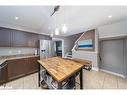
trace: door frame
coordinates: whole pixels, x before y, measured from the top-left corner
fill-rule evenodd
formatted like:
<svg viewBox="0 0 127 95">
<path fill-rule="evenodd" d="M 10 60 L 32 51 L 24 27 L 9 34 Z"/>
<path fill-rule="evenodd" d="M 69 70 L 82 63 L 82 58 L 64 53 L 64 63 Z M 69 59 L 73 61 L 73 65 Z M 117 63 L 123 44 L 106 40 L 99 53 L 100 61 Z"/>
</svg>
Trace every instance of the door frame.
<svg viewBox="0 0 127 95">
<path fill-rule="evenodd" d="M 65 56 L 64 51 L 64 39 L 58 38 L 52 38 L 53 41 L 61 41 L 62 43 L 62 58 L 64 58 L 64 54 Z"/>
<path fill-rule="evenodd" d="M 125 51 L 125 36 L 121 37 L 106 38 L 106 39 L 101 39 L 99 40 L 99 69 L 100 71 L 103 71 L 123 78 L 126 78 L 126 70 L 127 70 L 127 68 L 125 68 L 126 67 L 126 62 L 125 62 L 125 52 L 124 51 Z M 122 39 L 123 40 L 123 56 L 124 56 L 124 58 L 123 58 L 123 74 L 118 74 L 119 73 L 111 72 L 111 71 L 105 70 L 100 68 L 100 65 L 102 61 L 101 61 L 102 59 L 101 59 L 101 43 L 102 41 L 106 41 L 106 40 L 119 40 L 119 39 Z M 100 60 L 101 59 L 101 60 Z"/>
</svg>

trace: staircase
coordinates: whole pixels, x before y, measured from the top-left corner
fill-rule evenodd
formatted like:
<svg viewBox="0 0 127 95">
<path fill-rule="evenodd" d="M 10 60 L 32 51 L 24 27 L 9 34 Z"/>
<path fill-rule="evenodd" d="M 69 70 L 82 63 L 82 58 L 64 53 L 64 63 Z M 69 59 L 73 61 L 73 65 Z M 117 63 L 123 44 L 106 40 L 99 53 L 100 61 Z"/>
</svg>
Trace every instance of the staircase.
<svg viewBox="0 0 127 95">
<path fill-rule="evenodd" d="M 99 69 L 99 65 L 98 62 L 99 64 L 98 55 L 98 31 L 94 30 L 90 30 L 85 32 L 75 41 L 75 43 L 71 51 L 72 53 L 72 59 L 76 59 L 87 60 L 91 62 L 92 66 L 91 68 L 96 71 L 100 70 Z M 86 39 L 92 39 L 94 42 L 93 41 L 94 45 L 93 43 L 94 47 L 93 50 L 82 50 L 78 49 L 78 41 L 83 39 L 84 41 L 84 37 Z"/>
<path fill-rule="evenodd" d="M 72 53 L 74 50 L 75 52 L 78 44 L 77 43 L 82 36 L 83 36 L 85 32 L 75 41 L 75 43 L 71 51 L 69 51 L 65 54 L 65 58 L 72 59 Z"/>
<path fill-rule="evenodd" d="M 85 31 L 75 42 L 75 43 L 71 51 L 76 51 L 78 43 L 78 42 L 82 37 L 85 33 Z"/>
<path fill-rule="evenodd" d="M 70 51 L 65 54 L 65 58 L 72 59 L 72 51 Z"/>
</svg>

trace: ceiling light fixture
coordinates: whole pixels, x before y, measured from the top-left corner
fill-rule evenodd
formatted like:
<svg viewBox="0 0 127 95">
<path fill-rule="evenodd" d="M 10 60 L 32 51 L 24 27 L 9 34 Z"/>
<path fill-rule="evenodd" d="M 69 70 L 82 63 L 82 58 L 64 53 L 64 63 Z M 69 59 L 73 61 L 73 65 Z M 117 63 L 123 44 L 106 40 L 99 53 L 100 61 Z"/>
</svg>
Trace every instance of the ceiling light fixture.
<svg viewBox="0 0 127 95">
<path fill-rule="evenodd" d="M 59 35 L 59 29 L 57 27 L 55 30 L 55 35 Z"/>
<path fill-rule="evenodd" d="M 109 15 L 108 18 L 112 18 L 112 15 Z"/>
<path fill-rule="evenodd" d="M 67 28 L 65 24 L 64 24 L 62 28 L 63 33 L 66 33 L 67 32 Z"/>
<path fill-rule="evenodd" d="M 15 20 L 18 20 L 20 18 L 16 16 L 15 15 Z"/>
</svg>

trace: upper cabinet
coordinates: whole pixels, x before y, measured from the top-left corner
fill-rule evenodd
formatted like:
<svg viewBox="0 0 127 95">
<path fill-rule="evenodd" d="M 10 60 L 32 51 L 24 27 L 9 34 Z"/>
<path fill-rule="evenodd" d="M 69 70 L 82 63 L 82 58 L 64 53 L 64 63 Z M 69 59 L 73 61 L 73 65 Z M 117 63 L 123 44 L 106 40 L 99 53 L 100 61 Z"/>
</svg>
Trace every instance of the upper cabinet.
<svg viewBox="0 0 127 95">
<path fill-rule="evenodd" d="M 39 36 L 39 40 L 51 40 L 52 38 L 50 36 L 46 35 L 42 35 L 40 34 Z"/>
<path fill-rule="evenodd" d="M 39 45 L 39 41 L 40 39 L 51 40 L 51 37 L 46 35 L 44 35 L 33 33 L 21 31 L 19 30 L 11 29 L 0 27 L 0 47 L 26 47 L 37 48 Z"/>
<path fill-rule="evenodd" d="M 0 47 L 10 47 L 11 45 L 11 35 L 12 31 L 9 29 L 4 28 L 0 27 Z"/>
<path fill-rule="evenodd" d="M 28 33 L 26 32 L 18 31 L 14 30 L 13 32 L 12 39 L 12 46 L 15 47 L 27 47 L 28 46 L 27 42 L 28 38 Z"/>
<path fill-rule="evenodd" d="M 39 45 L 39 35 L 34 33 L 28 33 L 29 37 L 28 35 L 28 39 L 27 43 L 28 47 L 30 47 L 37 48 Z"/>
</svg>

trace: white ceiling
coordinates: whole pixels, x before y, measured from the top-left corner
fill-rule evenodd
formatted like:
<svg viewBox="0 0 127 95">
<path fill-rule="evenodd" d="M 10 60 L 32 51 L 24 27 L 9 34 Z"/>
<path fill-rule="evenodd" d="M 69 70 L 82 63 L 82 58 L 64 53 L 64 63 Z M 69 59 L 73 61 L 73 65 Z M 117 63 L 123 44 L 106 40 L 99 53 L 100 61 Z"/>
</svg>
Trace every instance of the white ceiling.
<svg viewBox="0 0 127 95">
<path fill-rule="evenodd" d="M 127 17 L 127 6 L 61 6 L 58 12 L 55 13 L 52 17 L 50 16 L 53 11 L 54 6 L 0 6 L 0 26 L 2 26 L 16 29 L 39 33 L 46 34 L 50 34 L 55 31 L 55 28 L 57 28 L 61 29 L 65 23 L 68 29 L 67 33 L 64 34 L 62 33 L 59 35 L 66 36 L 78 33 L 101 26 L 107 24 L 122 20 L 126 19 Z M 110 20 L 107 16 L 112 15 L 112 17 Z M 15 20 L 15 16 L 19 17 L 19 19 L 17 20 Z M 49 28 L 50 26 L 50 30 Z"/>
</svg>

